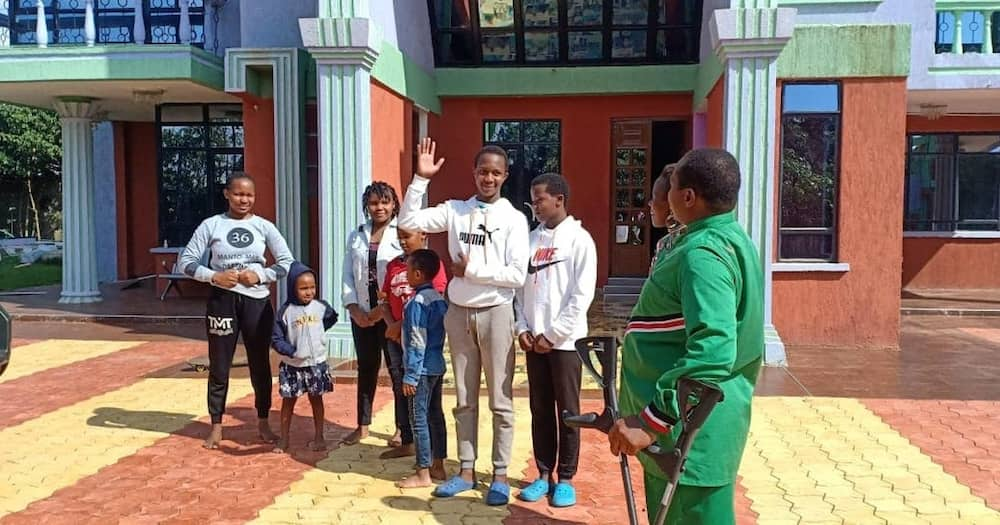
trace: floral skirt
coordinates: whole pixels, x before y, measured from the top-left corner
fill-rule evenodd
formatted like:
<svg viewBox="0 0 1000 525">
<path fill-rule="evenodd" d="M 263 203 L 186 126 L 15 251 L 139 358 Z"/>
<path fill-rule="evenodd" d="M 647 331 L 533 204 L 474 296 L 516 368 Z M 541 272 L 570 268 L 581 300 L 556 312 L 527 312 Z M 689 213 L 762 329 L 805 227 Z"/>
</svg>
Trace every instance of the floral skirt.
<svg viewBox="0 0 1000 525">
<path fill-rule="evenodd" d="M 333 382 L 327 363 L 321 363 L 317 365 L 305 367 L 295 367 L 282 362 L 279 366 L 278 374 L 279 378 L 279 390 L 282 398 L 295 398 L 307 394 L 313 396 L 320 396 L 325 393 L 334 391 Z"/>
</svg>

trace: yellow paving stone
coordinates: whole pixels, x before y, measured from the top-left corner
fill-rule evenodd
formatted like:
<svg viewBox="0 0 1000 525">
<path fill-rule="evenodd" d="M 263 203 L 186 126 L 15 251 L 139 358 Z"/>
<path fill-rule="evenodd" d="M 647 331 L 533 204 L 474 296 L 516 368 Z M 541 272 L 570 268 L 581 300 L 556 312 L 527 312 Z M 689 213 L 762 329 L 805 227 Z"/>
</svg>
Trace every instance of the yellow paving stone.
<svg viewBox="0 0 1000 525">
<path fill-rule="evenodd" d="M 11 360 L 9 367 L 0 379 L 0 383 L 16 379 L 42 371 L 97 357 L 140 345 L 144 342 L 64 340 L 47 340 L 18 347 L 15 352 L 15 359 Z"/>
<path fill-rule="evenodd" d="M 758 524 L 762 523 L 778 521 L 792 521 L 797 523 L 801 518 L 799 515 L 787 510 L 774 509 L 764 513 L 759 512 Z"/>
<path fill-rule="evenodd" d="M 912 517 L 911 522 L 920 523 L 932 516 L 946 517 L 951 513 L 964 511 L 967 519 L 993 518 L 1000 524 L 1000 514 L 989 508 L 930 458 L 856 400 L 827 398 L 782 398 L 755 398 L 751 434 L 740 470 L 743 485 L 754 511 L 781 509 L 773 505 L 761 505 L 767 498 L 783 491 L 786 500 L 801 503 L 792 507 L 791 512 L 802 511 L 804 520 L 855 523 L 900 523 L 899 518 Z M 814 496 L 820 496 L 825 505 L 808 504 Z M 927 511 L 918 519 L 918 508 Z M 772 519 L 790 519 L 779 515 Z"/>
<path fill-rule="evenodd" d="M 180 429 L 199 417 L 205 409 L 205 379 L 147 379 L 121 389 L 97 396 L 0 431 L 0 462 L 9 483 L 18 489 L 18 494 L 4 499 L 0 516 L 22 510 L 32 503 L 76 482 Z M 247 381 L 234 381 L 229 390 L 230 399 L 241 397 L 251 392 Z"/>
<path fill-rule="evenodd" d="M 484 504 L 482 487 L 454 498 L 438 499 L 431 497 L 432 488 L 411 489 L 403 490 L 395 487 L 395 482 L 412 471 L 413 458 L 382 461 L 377 456 L 384 450 L 384 439 L 373 437 L 377 434 L 391 434 L 394 426 L 393 406 L 387 404 L 374 415 L 371 427 L 372 435 L 357 445 L 337 448 L 295 482 L 268 507 L 260 512 L 255 523 L 272 523 L 278 520 L 301 522 L 300 513 L 348 516 L 346 523 L 434 523 L 439 525 L 477 523 L 499 523 L 510 514 L 506 507 L 489 507 Z M 527 398 L 515 398 L 516 423 L 510 474 L 512 485 L 517 482 L 530 455 L 530 414 Z M 485 397 L 480 400 L 479 452 L 478 474 L 480 479 L 488 477 L 492 432 L 492 420 L 488 410 L 488 402 Z M 457 457 L 453 416 L 446 415 L 449 444 L 449 469 L 454 474 Z M 444 407 L 454 406 L 454 396 L 445 396 Z"/>
<path fill-rule="evenodd" d="M 927 524 L 930 522 L 918 517 L 915 513 L 903 512 L 886 512 L 876 511 L 875 515 L 880 518 L 884 519 L 890 525 L 918 525 Z"/>
</svg>

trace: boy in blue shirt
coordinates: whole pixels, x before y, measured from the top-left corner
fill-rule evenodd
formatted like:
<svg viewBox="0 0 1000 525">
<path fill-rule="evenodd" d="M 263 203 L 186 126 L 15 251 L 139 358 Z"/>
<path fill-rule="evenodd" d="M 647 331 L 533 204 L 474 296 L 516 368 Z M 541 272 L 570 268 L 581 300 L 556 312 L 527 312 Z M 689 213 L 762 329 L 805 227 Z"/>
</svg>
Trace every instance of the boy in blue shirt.
<svg viewBox="0 0 1000 525">
<path fill-rule="evenodd" d="M 445 338 L 444 319 L 448 304 L 432 285 L 432 281 L 440 268 L 440 259 L 432 250 L 421 249 L 413 252 L 407 257 L 407 278 L 415 293 L 405 307 L 403 318 L 402 339 L 404 350 L 404 364 L 403 393 L 408 399 L 408 408 L 416 452 L 416 470 L 414 475 L 400 480 L 396 485 L 402 488 L 414 488 L 431 486 L 433 479 L 443 480 L 446 475 L 444 464 L 447 448 L 446 428 L 442 406 L 442 380 L 445 369 L 443 350 Z"/>
</svg>

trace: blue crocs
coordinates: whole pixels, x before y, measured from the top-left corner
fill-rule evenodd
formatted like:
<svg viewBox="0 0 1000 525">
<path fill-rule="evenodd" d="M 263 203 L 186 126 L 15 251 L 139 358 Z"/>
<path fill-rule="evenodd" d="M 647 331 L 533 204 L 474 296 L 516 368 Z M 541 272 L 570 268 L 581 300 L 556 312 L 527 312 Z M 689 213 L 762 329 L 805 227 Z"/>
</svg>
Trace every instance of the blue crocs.
<svg viewBox="0 0 1000 525">
<path fill-rule="evenodd" d="M 433 492 L 433 496 L 443 498 L 452 497 L 462 492 L 471 490 L 475 487 L 475 483 L 466 481 L 458 475 L 454 476 L 435 488 Z"/>
<path fill-rule="evenodd" d="M 509 498 L 510 488 L 508 484 L 503 482 L 493 481 L 490 486 L 486 496 L 485 503 L 490 506 L 499 506 L 508 504 Z"/>
<path fill-rule="evenodd" d="M 549 481 L 540 478 L 523 489 L 522 489 L 518 495 L 518 499 L 528 502 L 535 502 L 548 495 L 550 487 Z"/>
<path fill-rule="evenodd" d="M 564 482 L 560 482 L 555 485 L 550 503 L 554 507 L 569 507 L 576 504 L 576 496 L 575 489 L 571 484 Z"/>
</svg>

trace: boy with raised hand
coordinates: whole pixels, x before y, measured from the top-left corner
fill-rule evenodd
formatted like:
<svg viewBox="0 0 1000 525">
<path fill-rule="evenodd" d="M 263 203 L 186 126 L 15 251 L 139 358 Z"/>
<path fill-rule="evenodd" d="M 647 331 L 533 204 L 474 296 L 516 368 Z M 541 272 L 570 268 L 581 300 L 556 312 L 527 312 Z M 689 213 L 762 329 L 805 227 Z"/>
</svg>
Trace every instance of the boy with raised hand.
<svg viewBox="0 0 1000 525">
<path fill-rule="evenodd" d="M 501 196 L 501 187 L 509 175 L 506 151 L 496 146 L 485 146 L 475 155 L 473 172 L 476 194 L 465 200 L 449 200 L 429 209 L 421 209 L 422 201 L 431 180 L 439 171 L 445 160 L 435 158 L 436 144 L 425 137 L 420 144 L 417 173 L 407 190 L 398 219 L 399 227 L 430 233 L 447 232 L 452 276 L 447 292 L 449 305 L 445 324 L 456 382 L 456 422 L 460 473 L 436 488 L 434 496 L 449 497 L 475 488 L 474 468 L 477 457 L 479 392 L 481 374 L 485 372 L 490 409 L 493 414 L 493 479 L 486 497 L 488 505 L 504 505 L 510 500 L 507 471 L 511 458 L 514 419 L 512 382 L 514 370 L 514 316 L 512 304 L 515 291 L 524 284 L 528 259 L 528 226 L 523 214 Z"/>
</svg>

